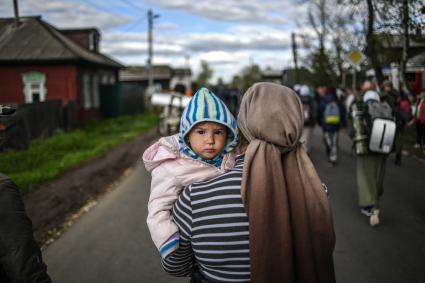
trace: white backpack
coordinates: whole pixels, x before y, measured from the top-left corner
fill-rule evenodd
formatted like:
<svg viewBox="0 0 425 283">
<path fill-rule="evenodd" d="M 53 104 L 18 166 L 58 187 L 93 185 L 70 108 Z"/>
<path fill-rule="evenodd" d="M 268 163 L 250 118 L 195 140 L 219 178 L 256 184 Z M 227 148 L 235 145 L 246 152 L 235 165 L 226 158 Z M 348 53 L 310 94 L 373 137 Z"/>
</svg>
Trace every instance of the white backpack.
<svg viewBox="0 0 425 283">
<path fill-rule="evenodd" d="M 369 136 L 369 150 L 372 152 L 384 154 L 389 154 L 392 150 L 394 144 L 396 133 L 396 125 L 394 117 L 392 113 L 392 109 L 388 103 L 374 100 L 369 100 L 367 103 L 367 120 Z"/>
</svg>

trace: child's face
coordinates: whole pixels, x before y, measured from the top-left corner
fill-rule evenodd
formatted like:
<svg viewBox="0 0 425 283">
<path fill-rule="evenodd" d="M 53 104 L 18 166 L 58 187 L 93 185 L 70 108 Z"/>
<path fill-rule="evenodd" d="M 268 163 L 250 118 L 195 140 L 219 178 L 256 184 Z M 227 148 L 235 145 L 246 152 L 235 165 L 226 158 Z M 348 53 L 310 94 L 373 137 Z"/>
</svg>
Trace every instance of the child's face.
<svg viewBox="0 0 425 283">
<path fill-rule="evenodd" d="M 191 130 L 188 135 L 188 141 L 191 148 L 194 152 L 203 158 L 208 159 L 212 159 L 218 155 L 224 148 L 226 143 L 227 137 L 227 128 L 223 125 L 217 123 L 211 122 L 204 122 L 196 125 Z"/>
</svg>

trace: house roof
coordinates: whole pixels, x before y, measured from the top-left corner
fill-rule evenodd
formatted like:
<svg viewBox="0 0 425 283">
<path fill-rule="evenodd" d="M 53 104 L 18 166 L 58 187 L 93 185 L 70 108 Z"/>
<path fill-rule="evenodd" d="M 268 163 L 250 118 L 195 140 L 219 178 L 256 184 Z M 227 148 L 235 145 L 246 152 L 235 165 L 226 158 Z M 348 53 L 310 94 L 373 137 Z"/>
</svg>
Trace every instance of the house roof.
<svg viewBox="0 0 425 283">
<path fill-rule="evenodd" d="M 425 69 L 425 52 L 423 52 L 411 58 L 407 61 L 407 66 L 413 69 L 414 68 L 421 68 L 422 70 Z"/>
<path fill-rule="evenodd" d="M 40 15 L 31 17 L 24 17 L 20 18 L 20 24 L 16 26 L 14 18 L 4 18 L 0 19 L 0 64 L 5 63 L 24 63 L 29 61 L 34 62 L 49 62 L 54 61 L 58 62 L 71 61 L 80 61 L 100 65 L 118 68 L 122 68 L 123 65 L 103 54 L 96 52 L 92 52 L 80 46 L 60 32 L 60 30 L 42 20 Z"/>
<path fill-rule="evenodd" d="M 270 69 L 266 69 L 262 71 L 261 74 L 263 78 L 282 78 L 283 74 L 283 70 Z"/>
<path fill-rule="evenodd" d="M 402 48 L 403 46 L 403 35 L 399 34 L 379 34 L 376 36 L 382 40 L 382 44 L 384 48 Z M 421 48 L 421 49 L 425 48 L 425 39 L 421 36 L 410 35 L 409 38 L 409 47 L 412 48 Z"/>
<path fill-rule="evenodd" d="M 148 72 L 148 68 L 145 66 L 129 66 L 124 69 L 120 70 L 119 77 L 120 81 L 139 81 L 148 80 L 149 76 Z M 167 65 L 153 65 L 153 76 L 156 80 L 167 79 L 171 79 L 172 75 L 173 75 L 173 71 L 171 67 Z"/>
<path fill-rule="evenodd" d="M 191 76 L 192 74 L 192 72 L 190 68 L 173 68 L 173 74 L 176 76 Z"/>
<path fill-rule="evenodd" d="M 60 29 L 60 32 L 64 33 L 68 33 L 83 32 L 94 32 L 100 35 L 99 30 L 97 28 L 93 27 L 88 27 L 86 28 L 80 28 L 64 29 Z"/>
</svg>

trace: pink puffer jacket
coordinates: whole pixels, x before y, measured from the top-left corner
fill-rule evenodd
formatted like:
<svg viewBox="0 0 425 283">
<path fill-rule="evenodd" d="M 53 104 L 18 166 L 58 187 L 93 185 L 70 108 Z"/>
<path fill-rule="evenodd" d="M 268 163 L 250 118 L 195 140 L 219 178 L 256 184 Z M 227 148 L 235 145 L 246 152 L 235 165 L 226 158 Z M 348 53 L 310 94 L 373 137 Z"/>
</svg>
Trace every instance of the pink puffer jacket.
<svg viewBox="0 0 425 283">
<path fill-rule="evenodd" d="M 225 155 L 220 169 L 214 166 L 198 160 L 196 160 L 179 152 L 178 135 L 172 135 L 174 136 L 164 137 L 154 144 L 149 147 L 144 153 L 142 158 L 146 169 L 152 175 L 151 190 L 148 205 L 148 213 L 147 222 L 153 242 L 159 250 L 162 245 L 174 234 L 179 230 L 172 220 L 171 210 L 179 195 L 183 188 L 193 183 L 208 180 L 217 176 L 232 168 L 234 164 L 235 156 L 233 152 Z"/>
</svg>

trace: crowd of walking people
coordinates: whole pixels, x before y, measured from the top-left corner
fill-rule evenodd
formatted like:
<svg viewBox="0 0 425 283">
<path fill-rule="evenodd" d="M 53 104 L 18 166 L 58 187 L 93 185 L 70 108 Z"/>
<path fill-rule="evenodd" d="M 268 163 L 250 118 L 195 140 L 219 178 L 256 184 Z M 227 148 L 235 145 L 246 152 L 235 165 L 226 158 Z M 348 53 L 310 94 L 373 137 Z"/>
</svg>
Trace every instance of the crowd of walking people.
<svg viewBox="0 0 425 283">
<path fill-rule="evenodd" d="M 390 153 L 395 152 L 395 163 L 400 166 L 404 128 L 422 113 L 423 100 L 422 95 L 418 102 L 419 109 L 414 113 L 407 97 L 394 89 L 389 81 L 384 83 L 379 90 L 371 81 L 364 81 L 359 92 L 346 93 L 335 88 L 322 85 L 314 89 L 306 85 L 294 86 L 294 90 L 273 83 L 258 83 L 249 88 L 243 96 L 236 120 L 222 100 L 206 88 L 200 88 L 182 114 L 179 134 L 163 138 L 146 150 L 143 156 L 146 168 L 152 173 L 152 185 L 149 203 L 148 223 L 152 238 L 162 258 L 163 267 L 168 273 L 178 276 L 192 276 L 192 282 L 291 282 L 296 278 L 296 282 L 335 282 L 332 255 L 334 244 L 333 225 L 325 190 L 309 158 L 312 133 L 317 124 L 322 130 L 324 148 L 330 167 L 338 165 L 339 136 L 344 128 L 353 141 L 353 154 L 356 158 L 358 201 L 361 213 L 367 216 L 372 227 L 380 223 L 380 196 L 384 193 L 383 185 L 386 161 Z"/>
<path fill-rule="evenodd" d="M 335 166 L 338 160 L 339 136 L 340 130 L 345 130 L 352 140 L 352 153 L 356 158 L 356 168 L 358 199 L 361 213 L 369 217 L 369 222 L 372 227 L 379 224 L 380 205 L 379 200 L 384 191 L 383 185 L 386 162 L 390 154 L 394 154 L 394 163 L 401 167 L 406 128 L 415 124 L 416 128 L 416 142 L 413 147 L 425 149 L 424 145 L 425 107 L 425 89 L 421 90 L 416 97 L 410 98 L 403 92 L 395 89 L 391 81 L 384 81 L 380 87 L 367 79 L 361 86 L 360 91 L 347 90 L 343 91 L 332 87 L 318 86 L 315 90 L 307 85 L 295 85 L 294 88 L 303 104 L 305 120 L 304 124 L 306 133 L 303 137 L 307 150 L 310 150 L 309 143 L 312 129 L 316 123 L 322 129 L 325 152 L 330 166 Z"/>
<path fill-rule="evenodd" d="M 207 88 L 199 88 L 183 112 L 178 133 L 158 140 L 143 153 L 143 163 L 152 176 L 147 223 L 151 236 L 161 258 L 164 270 L 174 276 L 190 276 L 192 282 L 335 282 L 333 255 L 335 240 L 333 222 L 326 189 L 310 159 L 312 132 L 317 125 L 322 129 L 323 144 L 329 166 L 338 166 L 339 139 L 342 129 L 352 138 L 352 152 L 356 159 L 358 202 L 361 213 L 367 216 L 372 227 L 380 223 L 380 198 L 384 192 L 383 183 L 387 158 L 391 153 L 395 153 L 395 164 L 401 166 L 403 139 L 406 127 L 415 123 L 417 136 L 415 147 L 425 147 L 425 90 L 421 91 L 414 102 L 386 81 L 379 88 L 370 81 L 364 81 L 359 92 L 344 91 L 323 85 L 314 89 L 308 85 L 297 86 L 293 89 L 273 83 L 256 83 L 246 91 L 240 104 L 236 119 L 223 100 Z M 8 177 L 1 175 L 0 201 L 10 221 L 0 222 L 0 226 L 9 236 L 0 241 L 0 282 L 14 282 L 15 277 L 24 282 L 51 282 L 42 259 L 40 250 L 31 233 L 31 223 L 26 214 L 16 186 Z"/>
<path fill-rule="evenodd" d="M 321 128 L 325 153 L 330 167 L 338 165 L 339 136 L 342 129 L 352 138 L 352 152 L 356 159 L 357 190 L 360 212 L 368 217 L 370 226 L 380 224 L 380 198 L 384 192 L 383 183 L 387 157 L 394 152 L 396 164 L 401 166 L 404 129 L 415 121 L 418 129 L 418 144 L 423 145 L 422 122 L 424 95 L 422 91 L 414 107 L 405 94 L 397 92 L 387 80 L 380 88 L 370 81 L 364 81 L 359 92 L 346 92 L 323 85 L 314 89 L 307 85 L 294 86 L 294 90 L 272 83 L 258 83 L 249 88 L 243 96 L 236 120 L 222 100 L 206 88 L 200 88 L 182 114 L 179 134 L 163 138 L 146 150 L 143 156 L 146 168 L 152 173 L 152 185 L 149 203 L 148 223 L 152 238 L 158 249 L 165 272 L 177 276 L 192 276 L 192 282 L 335 282 L 332 255 L 335 241 L 332 220 L 326 191 L 310 159 L 312 133 L 316 125 Z"/>
</svg>

